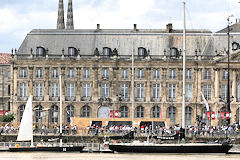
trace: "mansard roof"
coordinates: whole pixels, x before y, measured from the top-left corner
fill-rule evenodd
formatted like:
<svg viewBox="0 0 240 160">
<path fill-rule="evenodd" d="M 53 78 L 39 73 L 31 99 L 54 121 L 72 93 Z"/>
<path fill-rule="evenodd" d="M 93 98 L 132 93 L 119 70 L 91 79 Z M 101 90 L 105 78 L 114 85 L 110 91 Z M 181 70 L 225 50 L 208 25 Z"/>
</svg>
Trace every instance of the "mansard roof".
<svg viewBox="0 0 240 160">
<path fill-rule="evenodd" d="M 182 30 L 173 30 L 169 33 L 162 29 L 137 29 L 136 31 L 129 29 L 101 29 L 97 30 L 93 29 L 82 29 L 68 30 L 46 29 L 38 29 L 36 30 L 32 30 L 26 37 L 19 49 L 17 53 L 19 55 L 30 55 L 32 49 L 32 55 L 36 54 L 36 47 L 43 47 L 48 50 L 48 55 L 62 55 L 62 50 L 64 49 L 64 54 L 67 55 L 67 51 L 69 47 L 74 47 L 80 51 L 80 55 L 93 55 L 97 47 L 101 54 L 104 47 L 108 47 L 112 49 L 116 48 L 119 55 L 127 56 L 132 54 L 133 50 L 142 47 L 146 48 L 149 52 L 150 56 L 163 56 L 166 52 L 170 52 L 170 48 L 174 47 L 182 51 L 182 39 L 183 37 Z M 187 40 L 187 56 L 194 56 L 195 54 L 205 56 L 214 56 L 220 54 L 226 50 L 227 44 L 227 36 L 222 33 L 213 33 L 208 30 L 186 30 L 187 36 L 186 35 Z M 236 35 L 233 35 L 233 40 L 240 42 L 240 36 Z M 135 52 L 136 56 L 137 54 L 136 50 Z"/>
</svg>

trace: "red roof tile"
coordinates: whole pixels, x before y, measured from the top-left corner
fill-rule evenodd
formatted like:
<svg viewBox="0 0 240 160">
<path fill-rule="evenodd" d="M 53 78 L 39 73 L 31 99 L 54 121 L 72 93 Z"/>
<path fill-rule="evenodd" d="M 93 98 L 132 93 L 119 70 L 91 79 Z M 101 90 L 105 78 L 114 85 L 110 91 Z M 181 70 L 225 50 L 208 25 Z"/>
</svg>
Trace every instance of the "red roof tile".
<svg viewBox="0 0 240 160">
<path fill-rule="evenodd" d="M 12 63 L 10 62 L 11 58 L 11 54 L 5 53 L 0 53 L 0 64 L 8 64 Z"/>
</svg>

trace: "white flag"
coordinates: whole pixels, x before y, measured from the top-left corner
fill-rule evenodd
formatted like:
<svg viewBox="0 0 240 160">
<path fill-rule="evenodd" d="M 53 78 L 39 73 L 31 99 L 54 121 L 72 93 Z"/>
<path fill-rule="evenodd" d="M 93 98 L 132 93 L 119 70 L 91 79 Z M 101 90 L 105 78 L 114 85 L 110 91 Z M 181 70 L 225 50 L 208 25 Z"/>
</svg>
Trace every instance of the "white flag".
<svg viewBox="0 0 240 160">
<path fill-rule="evenodd" d="M 205 98 L 199 86 L 199 90 L 201 94 L 203 99 L 206 106 L 207 111 L 209 111 L 209 106 L 206 99 Z"/>
</svg>

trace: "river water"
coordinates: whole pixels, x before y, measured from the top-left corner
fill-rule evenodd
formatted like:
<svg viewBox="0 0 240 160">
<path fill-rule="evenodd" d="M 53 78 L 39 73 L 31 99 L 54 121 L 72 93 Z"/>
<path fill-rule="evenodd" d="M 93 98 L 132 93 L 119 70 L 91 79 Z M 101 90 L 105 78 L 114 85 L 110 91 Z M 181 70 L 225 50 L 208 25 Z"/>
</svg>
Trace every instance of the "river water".
<svg viewBox="0 0 240 160">
<path fill-rule="evenodd" d="M 48 160 L 46 159 L 53 160 L 238 160 L 240 159 L 240 155 L 236 155 L 214 154 L 199 154 L 201 155 L 195 154 L 142 154 L 138 154 L 116 153 L 60 153 L 42 152 L 20 153 L 0 152 L 0 160 Z"/>
</svg>

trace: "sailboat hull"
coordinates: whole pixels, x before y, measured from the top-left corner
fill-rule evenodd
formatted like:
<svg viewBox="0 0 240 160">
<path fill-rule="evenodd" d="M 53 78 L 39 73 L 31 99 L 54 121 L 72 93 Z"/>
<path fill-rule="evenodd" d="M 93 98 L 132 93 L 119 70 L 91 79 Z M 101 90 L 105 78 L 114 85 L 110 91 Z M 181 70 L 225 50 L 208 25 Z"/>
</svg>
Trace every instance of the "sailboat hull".
<svg viewBox="0 0 240 160">
<path fill-rule="evenodd" d="M 66 147 L 17 147 L 19 148 L 15 147 L 9 148 L 9 151 L 12 152 L 33 152 L 38 151 L 53 152 L 82 152 L 82 151 L 84 147 L 84 146 L 70 146 Z"/>
<path fill-rule="evenodd" d="M 232 144 L 157 144 L 135 144 L 137 145 L 131 144 L 109 144 L 109 149 L 113 151 L 120 152 L 126 152 L 145 153 L 228 153 L 228 151 L 232 148 Z"/>
</svg>

